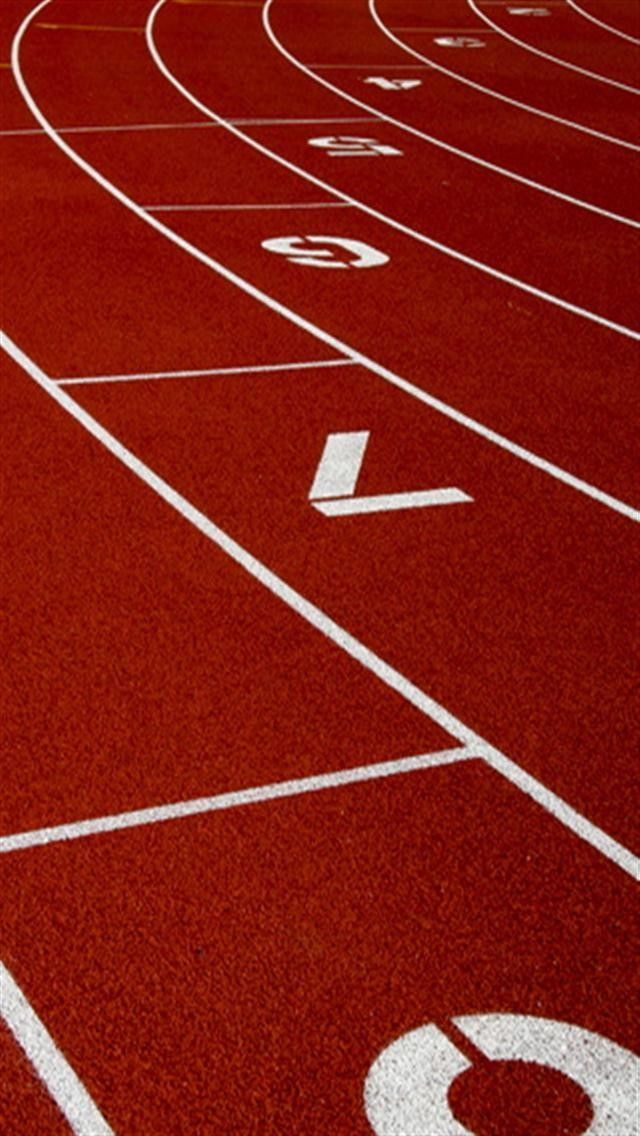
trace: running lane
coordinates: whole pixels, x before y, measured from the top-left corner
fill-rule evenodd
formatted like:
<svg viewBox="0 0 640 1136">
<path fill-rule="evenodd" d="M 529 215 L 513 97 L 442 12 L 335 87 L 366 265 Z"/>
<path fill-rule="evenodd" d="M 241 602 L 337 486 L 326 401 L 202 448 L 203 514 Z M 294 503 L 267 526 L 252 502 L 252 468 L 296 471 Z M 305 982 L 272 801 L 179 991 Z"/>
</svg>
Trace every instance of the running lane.
<svg viewBox="0 0 640 1136">
<path fill-rule="evenodd" d="M 624 786 L 629 775 L 626 754 L 632 728 L 631 677 L 621 692 L 618 673 L 628 673 L 631 551 L 635 529 L 627 519 L 612 514 L 398 392 L 363 370 L 347 367 L 335 378 L 330 369 L 307 377 L 250 375 L 233 384 L 184 385 L 180 380 L 84 385 L 68 388 L 146 460 L 231 527 L 252 549 L 259 544 L 267 562 L 324 603 L 400 668 L 455 700 L 490 734 L 495 729 L 528 763 L 619 835 L 633 837 L 633 822 L 605 771 L 614 765 Z M 365 466 L 362 484 L 374 493 L 459 486 L 479 503 L 393 516 L 326 520 L 306 501 L 327 432 L 371 431 L 379 457 Z M 382 283 L 368 294 L 368 314 L 354 308 L 355 286 L 377 272 L 328 274 L 335 283 L 323 285 L 330 326 L 346 313 L 375 334 L 381 294 L 389 311 L 395 302 L 381 267 Z M 259 244 L 246 242 L 248 213 L 216 222 L 226 235 L 225 257 L 234 244 L 254 260 Z M 360 529 L 370 528 L 385 550 L 382 565 L 373 565 Z M 306 279 L 300 268 L 275 258 L 271 274 Z M 514 625 L 527 644 L 523 649 L 511 632 Z M 590 723 L 587 737 L 579 724 L 585 715 Z M 33 71 L 38 55 L 24 53 Z M 597 640 L 598 680 L 592 662 Z M 584 608 L 584 594 L 593 598 L 588 614 Z M 218 131 L 202 132 L 202 138 L 218 137 Z M 602 649 L 600 619 L 607 630 Z M 291 424 L 283 439 L 282 420 Z M 57 340 L 51 351 L 65 349 Z"/>
<path fill-rule="evenodd" d="M 455 770 L 440 770 L 31 850 L 0 858 L 6 961 L 115 1132 L 135 1136 L 225 1132 L 225 1136 L 384 1135 L 389 1132 L 443 1132 L 432 1125 L 437 1094 L 423 1096 L 422 1127 L 407 1127 L 392 1105 L 422 1101 L 410 1064 L 400 1062 L 375 1093 L 364 1094 L 369 1071 L 387 1045 L 430 1023 L 451 1037 L 457 1056 L 446 1067 L 441 1093 L 450 1131 L 495 1132 L 516 1136 L 580 1133 L 594 1116 L 619 1118 L 622 1100 L 629 1121 L 640 1015 L 629 981 L 638 944 L 634 884 L 476 762 Z M 526 1025 L 547 1023 L 564 1055 L 565 1075 L 519 1066 L 480 1062 L 453 1031 L 451 1019 L 477 1014 L 516 1059 Z M 551 1064 L 549 1040 L 541 1040 L 528 1059 Z M 627 1051 L 621 1074 L 611 1066 L 611 1041 Z M 430 1040 L 418 1057 L 427 1069 L 438 1062 Z"/>
<path fill-rule="evenodd" d="M 529 48 L 544 52 L 554 60 L 559 69 L 562 63 L 591 72 L 591 81 L 613 87 L 616 82 L 640 93 L 640 77 L 637 53 L 634 46 L 612 36 L 603 29 L 584 19 L 568 4 L 555 2 L 537 5 L 516 5 L 507 0 L 497 3 L 493 0 L 468 0 L 470 7 L 476 8 L 498 28 L 519 41 L 522 50 Z"/>
<path fill-rule="evenodd" d="M 275 44 L 324 82 L 336 85 L 348 96 L 411 128 L 546 187 L 628 218 L 639 218 L 637 153 L 599 137 L 593 137 L 559 121 L 537 115 L 467 84 L 446 68 L 447 54 L 461 55 L 461 50 L 446 49 L 439 41 L 452 38 L 438 34 L 432 23 L 434 17 L 422 11 L 423 33 L 411 21 L 412 13 L 382 5 L 372 10 L 361 0 L 348 4 L 330 3 L 305 5 L 305 19 L 300 19 L 300 9 L 286 0 L 275 0 L 267 15 Z M 377 84 L 402 79 L 417 83 L 411 91 L 398 91 Z M 468 165 L 467 173 L 477 193 L 479 169 Z M 418 54 L 402 47 L 404 42 Z"/>
<path fill-rule="evenodd" d="M 277 214 L 254 208 L 231 215 L 213 210 L 169 210 L 161 215 L 175 230 L 236 266 L 243 275 L 375 359 L 381 359 L 408 379 L 609 490 L 637 500 L 634 450 L 637 445 L 628 410 L 637 397 L 637 345 L 454 261 L 358 210 L 342 209 Z M 245 101 L 252 90 L 259 101 L 269 79 L 278 104 L 288 83 L 304 113 L 304 92 L 321 89 L 283 63 L 281 71 L 261 34 L 257 9 L 176 5 L 162 9 L 157 27 L 157 44 L 179 76 L 204 100 L 216 106 L 215 44 L 223 38 L 230 61 L 243 44 L 251 43 L 254 66 L 236 71 Z M 242 133 L 294 159 L 307 170 L 377 200 L 377 193 L 393 195 L 400 209 L 420 190 L 406 155 L 372 158 L 333 158 L 308 141 L 320 136 L 307 124 L 242 126 Z M 384 266 L 341 276 L 295 265 L 263 248 L 263 242 L 299 232 L 360 240 L 390 258 Z M 110 168 L 132 188 L 151 166 L 157 179 L 166 171 L 168 204 L 180 205 L 174 186 L 169 197 L 170 153 L 166 147 L 141 161 L 129 144 Z M 263 154 L 259 195 L 245 196 L 245 204 L 260 204 L 278 166 Z M 372 316 L 383 294 L 389 298 L 383 330 Z M 213 151 L 200 154 L 199 169 L 218 169 Z M 397 194 L 398 165 L 406 169 L 407 193 Z M 247 147 L 238 144 L 235 153 L 240 172 Z M 224 200 L 213 185 L 209 204 Z M 571 260 L 577 244 L 566 247 L 564 259 Z M 384 128 L 376 124 L 375 137 L 385 138 Z M 349 301 L 336 303 L 337 289 Z M 32 70 L 37 84 L 37 59 Z M 227 167 L 219 177 L 231 176 Z"/>
<path fill-rule="evenodd" d="M 358 155 L 332 155 L 330 145 L 321 143 L 326 134 L 279 129 L 296 148 L 282 151 L 344 191 L 420 235 L 425 235 L 495 268 L 627 327 L 638 328 L 637 314 L 628 286 L 620 286 L 620 268 L 632 280 L 637 272 L 640 249 L 639 233 L 601 215 L 596 215 L 478 165 L 385 122 L 375 125 L 377 139 L 397 152 L 380 161 Z M 404 63 L 405 54 L 385 38 L 359 0 L 352 5 L 346 4 L 347 24 L 339 17 L 345 5 L 310 4 L 310 16 L 322 13 L 313 45 L 331 68 L 332 84 L 367 95 L 366 75 L 375 79 L 375 72 L 360 72 L 362 58 L 390 55 Z M 260 35 L 256 9 L 187 6 L 185 34 L 190 24 L 199 25 L 198 13 L 204 12 L 199 50 L 208 56 L 212 36 L 221 37 L 227 45 L 226 63 L 244 74 L 240 64 L 248 23 Z M 313 75 L 298 72 L 265 38 L 256 66 L 272 75 L 272 85 L 288 85 L 297 107 L 305 107 L 305 90 L 314 84 Z M 206 90 L 196 86 L 204 104 L 215 107 L 216 66 L 211 69 Z M 167 29 L 167 63 L 176 58 L 178 76 L 184 75 L 185 58 L 170 46 L 174 38 Z M 167 6 L 168 22 L 182 20 L 181 6 Z M 295 6 L 284 6 L 289 22 L 297 20 Z M 389 91 L 378 91 L 378 105 L 382 94 L 388 107 Z M 504 239 L 506 234 L 518 231 L 518 241 Z M 248 82 L 257 93 L 258 80 L 252 75 Z M 176 29 L 176 42 L 189 43 Z M 413 98 L 415 88 L 407 92 L 392 91 Z M 571 255 L 557 255 L 562 244 Z M 164 40 L 160 31 L 157 39 L 161 53 Z M 440 102 L 439 119 L 447 116 Z M 451 82 L 443 78 L 445 89 L 451 89 Z M 330 42 L 324 42 L 323 27 Z M 446 136 L 446 121 L 440 132 Z M 630 166 L 625 181 L 631 181 Z M 327 92 L 332 106 L 334 94 Z"/>
<path fill-rule="evenodd" d="M 625 35 L 633 37 L 640 45 L 640 6 L 628 0 L 580 0 L 580 7 L 594 17 L 608 24 L 611 28 L 615 28 Z"/>
<path fill-rule="evenodd" d="M 489 27 L 485 21 L 469 7 L 466 0 L 430 0 L 428 19 L 421 0 L 376 0 L 376 10 L 397 36 L 449 69 L 509 97 L 637 145 L 639 140 L 637 97 L 631 93 L 598 82 L 524 50 Z M 482 47 L 457 47 L 435 41 L 443 36 L 455 36 L 463 28 L 464 35 L 481 42 Z M 498 9 L 487 7 L 485 11 L 489 15 Z M 452 31 L 438 33 L 445 28 Z"/>
</svg>

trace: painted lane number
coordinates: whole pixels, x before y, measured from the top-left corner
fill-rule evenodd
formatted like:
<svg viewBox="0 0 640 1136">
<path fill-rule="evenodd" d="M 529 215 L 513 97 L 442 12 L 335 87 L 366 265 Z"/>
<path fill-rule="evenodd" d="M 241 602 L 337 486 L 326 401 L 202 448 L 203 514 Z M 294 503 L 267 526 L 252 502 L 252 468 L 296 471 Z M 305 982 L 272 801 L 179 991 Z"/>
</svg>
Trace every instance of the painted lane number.
<svg viewBox="0 0 640 1136">
<path fill-rule="evenodd" d="M 418 87 L 423 84 L 421 79 L 391 79 L 384 77 L 371 76 L 363 80 L 365 83 L 375 85 L 384 90 L 408 90 Z"/>
<path fill-rule="evenodd" d="M 358 240 L 331 236 L 291 236 L 269 239 L 262 242 L 262 247 L 268 251 L 285 256 L 292 263 L 308 267 L 340 269 L 353 268 L 366 268 L 383 265 L 389 261 L 389 256 Z"/>
<path fill-rule="evenodd" d="M 440 36 L 434 38 L 434 43 L 439 46 L 453 48 L 470 49 L 486 47 L 485 41 L 476 37 L 464 36 Z"/>
<path fill-rule="evenodd" d="M 576 1025 L 529 1015 L 491 1013 L 465 1016 L 454 1019 L 454 1025 L 483 1057 L 491 1062 L 519 1062 L 530 1063 L 563 1075 L 587 1095 L 593 1115 L 585 1136 L 640 1136 L 640 1126 L 636 1088 L 640 1080 L 640 1060 L 631 1052 L 608 1039 Z M 386 1047 L 372 1065 L 366 1080 L 364 1094 L 365 1111 L 376 1136 L 404 1136 L 409 1133 L 432 1134 L 440 1136 L 474 1136 L 456 1117 L 450 1105 L 450 1090 L 458 1078 L 474 1065 L 441 1028 L 430 1023 L 406 1033 Z"/>
<path fill-rule="evenodd" d="M 369 157 L 402 155 L 402 151 L 390 145 L 379 142 L 375 139 L 351 136 L 327 136 L 308 139 L 308 145 L 326 150 L 330 157 Z"/>
</svg>

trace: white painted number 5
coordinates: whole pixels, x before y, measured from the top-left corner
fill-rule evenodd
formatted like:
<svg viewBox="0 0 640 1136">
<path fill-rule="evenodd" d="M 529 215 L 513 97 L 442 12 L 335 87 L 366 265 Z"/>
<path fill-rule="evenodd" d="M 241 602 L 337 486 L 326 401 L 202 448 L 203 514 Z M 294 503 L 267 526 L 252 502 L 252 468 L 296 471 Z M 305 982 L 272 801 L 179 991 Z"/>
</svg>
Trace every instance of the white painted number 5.
<svg viewBox="0 0 640 1136">
<path fill-rule="evenodd" d="M 402 155 L 402 151 L 390 145 L 382 143 L 374 139 L 350 136 L 328 136 L 308 139 L 308 145 L 326 150 L 331 157 L 369 157 Z"/>
<path fill-rule="evenodd" d="M 526 1015 L 504 1014 L 480 1014 L 456 1018 L 453 1025 L 491 1062 L 528 1062 L 562 1073 L 589 1097 L 593 1117 L 583 1136 L 640 1136 L 638 1086 L 640 1082 L 640 1059 L 631 1052 L 604 1037 L 569 1023 Z M 364 1099 L 366 1114 L 376 1136 L 406 1136 L 410 1133 L 444 1136 L 474 1136 L 455 1116 L 450 1107 L 448 1093 L 458 1077 L 472 1067 L 472 1062 L 443 1031 L 433 1024 L 428 1024 L 403 1035 L 384 1049 L 371 1067 L 365 1083 Z"/>
</svg>

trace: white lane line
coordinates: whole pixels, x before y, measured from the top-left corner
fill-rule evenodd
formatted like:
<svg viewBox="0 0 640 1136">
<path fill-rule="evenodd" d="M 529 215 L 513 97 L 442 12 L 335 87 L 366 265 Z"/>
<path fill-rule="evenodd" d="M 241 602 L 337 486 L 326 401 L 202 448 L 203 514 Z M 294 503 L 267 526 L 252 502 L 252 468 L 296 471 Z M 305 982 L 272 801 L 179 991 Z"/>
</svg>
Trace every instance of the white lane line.
<svg viewBox="0 0 640 1136">
<path fill-rule="evenodd" d="M 640 878 L 640 859 L 475 732 L 296 590 L 239 544 L 140 459 L 42 371 L 6 334 L 1 334 L 0 344 L 15 362 L 45 391 L 117 459 L 182 517 L 309 624 L 439 726 L 449 735 L 512 783 L 576 835 L 634 878 Z"/>
<path fill-rule="evenodd" d="M 82 24 L 78 24 L 70 23 L 66 24 L 52 23 L 42 23 L 35 24 L 38 28 L 57 31 L 64 30 L 98 32 L 131 32 L 140 34 L 144 31 L 144 27 Z"/>
<path fill-rule="evenodd" d="M 74 1071 L 5 965 L 0 960 L 0 1014 L 17 1042 L 33 1066 L 38 1076 L 65 1117 L 75 1136 L 114 1136 L 114 1132 L 108 1124 Z"/>
<path fill-rule="evenodd" d="M 640 229 L 640 223 L 553 188 L 452 145 L 367 104 L 360 99 L 338 88 L 292 55 L 276 36 L 271 25 L 270 12 L 275 0 L 267 0 L 263 12 L 263 22 L 266 33 L 274 47 L 289 63 L 308 77 L 359 108 L 368 110 L 378 118 L 407 133 L 458 157 L 529 188 L 624 225 Z M 403 226 L 401 230 L 451 255 L 462 259 L 461 254 Z M 369 212 L 400 229 L 399 224 L 361 203 L 356 203 Z M 498 270 L 474 260 L 473 265 L 496 276 Z M 204 114 L 210 109 L 192 96 L 190 102 Z M 512 277 L 501 276 L 517 287 L 532 287 Z M 544 292 L 544 298 L 555 303 L 559 298 Z M 284 160 L 262 147 L 264 151 L 284 164 Z M 370 7 L 371 13 L 377 24 L 377 13 Z M 303 173 L 290 163 L 286 163 L 292 169 Z M 431 68 L 430 60 L 423 60 L 427 66 Z M 404 45 L 399 41 L 398 46 L 405 51 Z M 177 88 L 182 90 L 182 85 L 176 81 Z M 412 49 L 409 54 L 418 55 Z M 323 184 L 316 179 L 316 184 Z"/>
<path fill-rule="evenodd" d="M 33 847 L 174 820 L 317 792 L 472 760 L 483 760 L 466 747 L 457 747 L 443 751 L 381 762 L 300 778 L 232 791 L 216 795 L 150 807 L 32 830 L 0 837 L 0 854 L 11 853 Z"/>
<path fill-rule="evenodd" d="M 372 63 L 364 63 L 359 64 L 345 63 L 322 64 L 314 63 L 307 64 L 308 67 L 317 70 L 327 70 L 331 69 L 340 70 L 347 70 L 351 69 L 368 71 L 378 69 L 391 70 L 400 70 L 404 69 L 415 70 L 421 70 L 426 69 L 426 65 L 419 67 L 408 64 Z"/>
<path fill-rule="evenodd" d="M 478 17 L 497 31 L 505 38 L 527 51 L 560 66 L 581 74 L 596 81 L 606 84 L 636 95 L 640 95 L 640 89 L 631 86 L 597 72 L 592 71 L 559 57 L 546 52 L 518 38 L 494 22 L 489 16 L 480 9 L 474 0 L 467 0 L 468 5 Z"/>
<path fill-rule="evenodd" d="M 210 203 L 194 204 L 166 204 L 149 206 L 149 204 L 142 207 L 148 212 L 192 212 L 225 211 L 276 210 L 297 210 L 327 208 L 352 208 L 348 202 L 337 202 L 270 203 L 269 202 L 244 204 L 214 204 Z"/>
<path fill-rule="evenodd" d="M 583 8 L 574 0 L 566 0 L 567 3 L 581 16 L 602 28 L 613 35 L 620 37 L 637 45 L 640 45 L 640 38 L 631 35 L 605 22 Z"/>
<path fill-rule="evenodd" d="M 160 371 L 61 378 L 50 380 L 61 386 L 67 386 L 97 383 L 108 383 L 170 379 L 196 377 L 214 377 L 313 369 L 316 368 L 354 366 L 356 361 L 342 357 L 337 359 L 316 360 L 286 363 L 188 370 Z"/>
<path fill-rule="evenodd" d="M 85 125 L 56 128 L 59 135 L 101 133 L 133 133 L 141 131 L 157 131 L 192 129 L 219 129 L 221 124 L 207 120 L 206 121 L 169 123 L 144 123 L 101 125 Z M 283 125 L 346 124 L 376 121 L 371 114 L 366 116 L 352 117 L 308 118 L 245 118 L 231 119 L 228 121 L 242 125 Z M 43 134 L 43 127 L 0 130 L 0 137 L 38 136 Z M 11 67 L 10 62 L 7 67 Z"/>
<path fill-rule="evenodd" d="M 393 494 L 351 497 L 343 497 L 336 499 L 311 502 L 314 508 L 329 517 L 348 516 L 399 510 L 443 506 L 469 502 L 473 500 L 468 494 L 456 488 L 434 489 L 436 490 L 413 491 Z"/>
<path fill-rule="evenodd" d="M 640 331 L 627 327 L 501 271 L 417 231 L 340 190 L 284 158 L 224 119 L 194 96 L 169 69 L 160 55 L 154 40 L 153 32 L 156 16 L 167 0 L 158 0 L 150 14 L 147 26 L 147 43 L 152 56 L 162 74 L 192 105 L 247 143 L 254 149 L 323 190 L 347 202 L 385 224 L 429 247 L 490 276 L 562 309 L 636 341 L 640 340 Z M 269 10 L 273 0 L 268 0 L 262 12 L 265 29 L 275 47 L 294 65 L 336 94 L 369 110 L 373 109 L 346 94 L 319 76 L 309 71 L 289 54 L 274 38 L 269 21 Z M 422 136 L 420 132 L 394 122 L 405 130 Z M 507 174 L 519 181 L 527 181 L 518 175 Z M 472 158 L 478 164 L 489 166 L 483 160 Z M 437 142 L 437 145 L 449 150 L 450 145 Z M 584 208 L 596 211 L 596 207 L 583 204 Z M 554 191 L 543 189 L 555 196 L 563 196 Z M 375 112 L 381 118 L 393 121 L 381 113 Z"/>
<path fill-rule="evenodd" d="M 358 351 L 265 292 L 183 238 L 153 215 L 146 212 L 75 151 L 53 128 L 34 99 L 24 79 L 20 59 L 20 46 L 25 33 L 35 15 L 48 4 L 49 0 L 41 0 L 40 4 L 26 16 L 15 37 L 12 46 L 12 65 L 15 81 L 28 107 L 54 144 L 80 169 L 116 200 L 183 251 L 279 315 L 377 376 L 507 452 L 564 484 L 633 521 L 640 522 L 640 511 L 516 443 L 404 379 L 388 368 Z M 252 141 L 234 127 L 224 124 L 242 137 Z M 157 4 L 150 17 L 152 21 L 158 8 Z M 150 43 L 152 39 L 150 22 L 148 29 Z"/>
<path fill-rule="evenodd" d="M 382 20 L 377 10 L 376 0 L 369 0 L 370 11 L 379 28 L 391 41 L 421 62 L 426 62 L 434 69 L 456 81 L 488 96 L 504 102 L 524 111 L 541 117 L 606 142 L 634 151 L 640 151 L 640 145 L 613 136 L 515 99 L 453 71 L 416 50 L 397 37 L 394 33 L 399 32 L 421 31 L 423 29 L 391 28 Z M 491 29 L 480 29 L 476 28 L 472 32 L 486 34 Z"/>
</svg>

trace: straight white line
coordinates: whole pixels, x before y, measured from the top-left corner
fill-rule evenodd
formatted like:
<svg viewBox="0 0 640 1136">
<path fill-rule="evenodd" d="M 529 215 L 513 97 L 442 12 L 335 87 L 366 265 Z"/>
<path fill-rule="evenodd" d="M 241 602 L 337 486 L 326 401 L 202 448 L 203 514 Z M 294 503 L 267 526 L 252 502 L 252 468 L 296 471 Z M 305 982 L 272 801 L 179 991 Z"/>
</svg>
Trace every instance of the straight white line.
<svg viewBox="0 0 640 1136">
<path fill-rule="evenodd" d="M 304 361 L 299 362 L 190 370 L 161 371 L 62 378 L 51 380 L 60 386 L 80 385 L 84 384 L 155 380 L 194 377 L 216 377 L 220 376 L 302 370 L 317 368 L 351 366 L 356 365 L 354 360 L 346 358 Z"/>
<path fill-rule="evenodd" d="M 332 92 L 355 106 L 372 112 L 379 119 L 427 143 L 517 183 L 608 219 L 635 228 L 640 228 L 640 223 L 622 216 L 524 176 L 457 147 L 372 107 L 358 98 L 338 88 L 299 60 L 277 39 L 270 22 L 270 12 L 275 0 L 267 0 L 263 12 L 263 22 L 266 34 L 277 51 L 294 67 Z M 355 202 L 364 210 L 413 237 L 455 258 L 460 259 L 523 290 L 535 292 L 539 297 L 565 307 L 568 302 L 533 287 L 486 264 L 467 258 L 462 254 L 397 222 L 360 202 Z M 174 77 L 174 84 L 201 113 L 211 113 L 209 108 L 194 97 L 189 95 Z M 263 151 L 284 165 L 305 176 L 305 172 L 263 147 Z M 378 23 L 377 13 L 369 6 L 374 20 Z M 326 188 L 326 184 L 314 178 L 314 183 Z M 420 56 L 430 69 L 432 62 Z M 171 74 L 167 68 L 164 73 L 171 81 Z M 586 316 L 586 309 L 579 309 L 581 315 Z M 415 56 L 420 54 L 411 49 L 409 53 Z M 404 50 L 404 45 L 398 41 L 398 45 Z M 590 313 L 586 318 L 591 318 L 595 313 Z"/>
<path fill-rule="evenodd" d="M 596 81 L 606 84 L 636 95 L 640 95 L 640 90 L 615 79 L 587 69 L 544 51 L 518 38 L 498 25 L 486 14 L 481 11 L 474 0 L 467 0 L 468 5 L 478 17 L 497 31 L 505 38 L 527 51 L 560 66 L 581 74 Z"/>
<path fill-rule="evenodd" d="M 360 64 L 344 63 L 324 64 L 310 63 L 305 65 L 314 70 L 327 70 L 331 69 L 342 70 L 349 69 L 370 71 L 385 70 L 399 70 L 406 69 L 414 71 L 426 69 L 426 65 L 419 66 L 415 65 L 405 64 L 375 63 L 364 63 Z"/>
<path fill-rule="evenodd" d="M 115 1136 L 113 1132 L 83 1085 L 5 965 L 0 960 L 0 1014 L 17 1042 L 24 1052 L 51 1096 L 67 1120 L 75 1136 Z"/>
<path fill-rule="evenodd" d="M 166 204 L 142 207 L 148 212 L 193 212 L 271 210 L 297 210 L 327 208 L 349 208 L 353 207 L 347 202 L 314 202 L 292 203 L 266 203 L 230 204 L 214 204 L 210 203 L 190 204 Z"/>
<path fill-rule="evenodd" d="M 75 151 L 53 128 L 34 99 L 24 79 L 20 61 L 20 46 L 26 30 L 35 16 L 50 0 L 41 0 L 40 4 L 24 18 L 12 44 L 12 65 L 15 81 L 28 107 L 54 144 L 80 169 L 116 200 L 179 248 L 204 265 L 293 324 L 397 388 L 527 463 L 592 499 L 633 521 L 640 522 L 640 511 L 501 435 L 401 377 L 326 331 L 260 289 L 180 236 L 153 215 L 146 212 Z M 148 27 L 149 41 L 152 45 L 152 21 L 158 8 L 157 4 L 151 14 Z M 245 140 L 250 141 L 244 134 L 220 119 L 222 123 Z M 208 112 L 210 116 L 216 118 L 214 112 Z"/>
<path fill-rule="evenodd" d="M 178 130 L 187 129 L 220 129 L 221 123 L 206 121 L 174 123 L 146 123 L 74 126 L 56 128 L 59 135 L 78 134 L 105 133 Z M 229 119 L 230 122 L 241 125 L 295 125 L 318 124 L 345 124 L 375 121 L 372 115 L 354 117 L 304 118 L 247 118 Z M 43 134 L 43 127 L 0 130 L 0 137 L 37 136 Z M 10 68 L 12 64 L 6 64 Z"/>
<path fill-rule="evenodd" d="M 567 3 L 581 16 L 602 28 L 613 35 L 620 37 L 636 45 L 640 45 L 640 38 L 635 37 L 603 21 L 584 9 L 574 0 L 566 0 Z"/>
<path fill-rule="evenodd" d="M 438 725 L 448 734 L 502 775 L 579 837 L 634 878 L 640 878 L 640 859 L 485 740 L 307 599 L 239 544 L 126 447 L 68 394 L 53 382 L 7 335 L 2 334 L 0 343 L 4 349 L 25 372 L 118 460 L 181 516 L 268 590 L 324 636 Z"/>
<path fill-rule="evenodd" d="M 179 819 L 307 794 L 442 766 L 480 758 L 465 747 L 457 747 L 448 750 L 393 760 L 228 792 L 221 794 L 67 823 L 0 837 L 0 855 L 39 846 Z"/>
<path fill-rule="evenodd" d="M 598 139 L 636 152 L 640 150 L 639 145 L 602 132 L 520 101 L 479 83 L 448 68 L 419 52 L 398 38 L 394 33 L 401 31 L 417 31 L 422 29 L 390 28 L 384 23 L 377 10 L 375 0 L 370 0 L 369 6 L 373 19 L 384 34 L 406 52 L 456 81 L 488 96 L 504 102 L 524 111 L 541 117 Z M 484 34 L 491 29 L 476 28 L 474 32 Z"/>
</svg>

